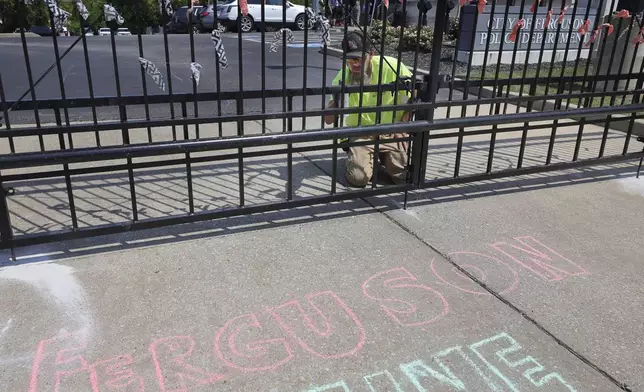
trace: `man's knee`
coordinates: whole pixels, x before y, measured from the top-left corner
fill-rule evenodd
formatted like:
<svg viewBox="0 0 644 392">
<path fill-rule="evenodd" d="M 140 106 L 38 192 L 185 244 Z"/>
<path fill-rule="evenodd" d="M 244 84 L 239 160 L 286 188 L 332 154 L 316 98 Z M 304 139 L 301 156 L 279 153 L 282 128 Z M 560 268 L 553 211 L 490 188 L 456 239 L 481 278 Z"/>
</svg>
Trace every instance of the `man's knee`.
<svg viewBox="0 0 644 392">
<path fill-rule="evenodd" d="M 351 147 L 349 153 L 347 163 L 346 176 L 349 183 L 354 186 L 363 187 L 369 182 L 373 173 L 373 155 L 367 148 Z"/>
<path fill-rule="evenodd" d="M 363 187 L 367 185 L 371 177 L 372 172 L 368 167 L 354 163 L 348 162 L 347 170 L 346 175 L 348 182 L 352 185 L 358 187 Z"/>
<path fill-rule="evenodd" d="M 403 152 L 392 152 L 388 154 L 385 160 L 385 164 L 386 170 L 394 182 L 398 183 L 402 183 L 406 181 L 407 167 L 407 154 Z"/>
</svg>

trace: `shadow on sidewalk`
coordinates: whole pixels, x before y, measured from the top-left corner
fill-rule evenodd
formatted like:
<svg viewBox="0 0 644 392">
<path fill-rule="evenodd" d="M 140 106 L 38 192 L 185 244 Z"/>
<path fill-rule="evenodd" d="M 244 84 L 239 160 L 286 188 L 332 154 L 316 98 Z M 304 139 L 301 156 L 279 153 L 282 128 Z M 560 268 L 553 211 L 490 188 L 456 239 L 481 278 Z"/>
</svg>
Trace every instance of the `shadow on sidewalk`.
<svg viewBox="0 0 644 392">
<path fill-rule="evenodd" d="M 53 243 L 21 248 L 16 250 L 17 262 L 10 262 L 8 250 L 2 253 L 2 266 L 60 260 L 65 258 L 91 255 L 163 244 L 179 243 L 184 241 L 278 228 L 292 225 L 367 214 L 378 213 L 401 208 L 403 201 L 403 194 L 394 194 L 375 198 L 375 208 L 361 199 L 264 213 L 139 231 Z M 546 173 L 527 176 L 485 181 L 454 186 L 415 191 L 410 194 L 408 208 L 420 207 L 426 205 L 499 195 L 518 193 L 540 189 L 603 181 L 634 176 L 637 164 L 632 162 Z M 294 157 L 294 173 L 298 172 L 295 165 L 311 165 L 307 159 Z M 275 178 L 285 182 L 286 170 L 271 170 L 276 174 Z M 330 166 L 330 160 L 324 159 L 314 160 L 319 168 L 318 162 L 323 162 L 323 166 Z M 285 190 L 281 189 L 278 195 L 283 197 Z M 303 186 L 301 182 L 293 182 L 297 186 Z"/>
</svg>

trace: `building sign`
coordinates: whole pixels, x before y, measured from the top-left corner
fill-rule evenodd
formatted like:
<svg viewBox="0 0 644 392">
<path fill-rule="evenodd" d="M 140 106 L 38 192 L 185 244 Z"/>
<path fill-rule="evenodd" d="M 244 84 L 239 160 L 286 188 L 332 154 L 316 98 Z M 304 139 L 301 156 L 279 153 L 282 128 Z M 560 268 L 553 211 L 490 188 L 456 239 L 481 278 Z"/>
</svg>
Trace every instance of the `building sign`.
<svg viewBox="0 0 644 392">
<path fill-rule="evenodd" d="M 479 16 L 475 27 L 474 22 L 476 6 L 468 6 L 463 8 L 461 14 L 461 38 L 458 50 L 469 52 L 472 44 L 471 40 L 474 39 L 473 52 L 485 51 L 489 44 L 489 51 L 499 51 L 503 41 L 503 51 L 513 51 L 516 45 L 521 50 L 527 50 L 530 45 L 531 51 L 562 49 L 570 42 L 570 49 L 578 49 L 581 41 L 585 42 L 592 36 L 592 31 L 582 37 L 577 31 L 584 23 L 586 12 L 586 8 L 578 8 L 573 20 L 572 15 L 572 7 L 568 9 L 561 24 L 558 22 L 559 10 L 554 11 L 546 30 L 547 8 L 541 7 L 536 15 L 529 13 L 524 13 L 525 26 L 519 32 L 515 43 L 509 39 L 513 27 L 520 16 L 520 7 L 509 7 L 509 13 L 505 13 L 505 5 L 497 5 L 496 10 L 492 16 L 492 7 L 486 7 L 485 12 Z M 593 26 L 597 10 L 591 9 L 588 18 Z"/>
</svg>

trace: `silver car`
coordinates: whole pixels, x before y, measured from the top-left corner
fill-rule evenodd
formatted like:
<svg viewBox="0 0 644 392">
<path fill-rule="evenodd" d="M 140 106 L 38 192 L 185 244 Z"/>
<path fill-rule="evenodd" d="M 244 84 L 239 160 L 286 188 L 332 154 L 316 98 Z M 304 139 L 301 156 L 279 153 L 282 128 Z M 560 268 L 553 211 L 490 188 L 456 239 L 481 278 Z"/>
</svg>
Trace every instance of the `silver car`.
<svg viewBox="0 0 644 392">
<path fill-rule="evenodd" d="M 204 6 L 198 15 L 198 27 L 201 32 L 211 32 L 214 28 L 214 23 L 216 15 L 216 10 L 214 5 L 208 5 Z"/>
</svg>

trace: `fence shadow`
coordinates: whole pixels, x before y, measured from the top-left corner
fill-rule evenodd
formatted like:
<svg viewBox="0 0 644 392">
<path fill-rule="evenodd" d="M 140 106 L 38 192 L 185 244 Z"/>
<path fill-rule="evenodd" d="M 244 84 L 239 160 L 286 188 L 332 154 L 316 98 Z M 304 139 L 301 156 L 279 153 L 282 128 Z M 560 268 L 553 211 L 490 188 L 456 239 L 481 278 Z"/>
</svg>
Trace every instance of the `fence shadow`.
<svg viewBox="0 0 644 392">
<path fill-rule="evenodd" d="M 198 239 L 214 238 L 234 234 L 274 229 L 299 224 L 385 212 L 401 208 L 403 201 L 403 194 L 393 194 L 364 200 L 360 199 L 263 213 L 166 227 L 83 239 L 72 240 L 21 248 L 16 250 L 17 260 L 11 262 L 8 251 L 3 251 L 0 265 L 3 266 L 60 260 L 72 257 L 98 255 L 102 253 L 129 250 L 156 245 L 165 245 Z M 417 208 L 433 204 L 462 201 L 469 199 L 534 191 L 540 189 L 598 182 L 633 176 L 637 167 L 637 162 L 632 162 L 546 173 L 438 188 L 428 189 L 411 192 L 409 196 L 408 208 Z"/>
</svg>

